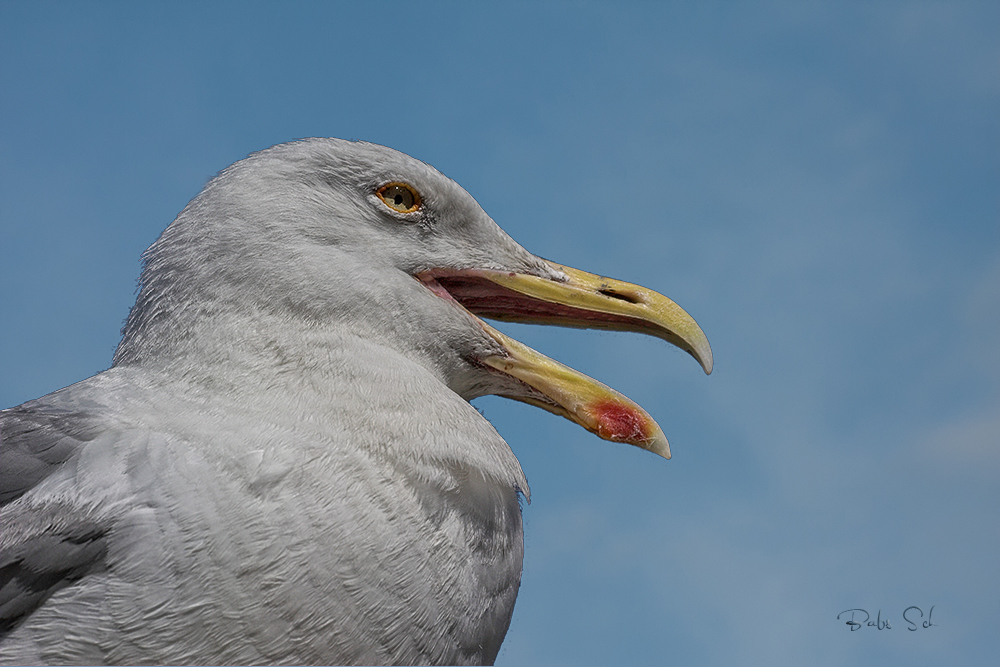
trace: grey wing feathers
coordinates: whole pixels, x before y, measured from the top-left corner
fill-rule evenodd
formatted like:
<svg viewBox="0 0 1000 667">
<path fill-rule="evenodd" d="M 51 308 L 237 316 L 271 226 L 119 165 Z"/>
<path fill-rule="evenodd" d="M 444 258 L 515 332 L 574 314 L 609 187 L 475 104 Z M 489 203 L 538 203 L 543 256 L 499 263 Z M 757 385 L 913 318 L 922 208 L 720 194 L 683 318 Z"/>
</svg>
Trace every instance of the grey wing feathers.
<svg viewBox="0 0 1000 667">
<path fill-rule="evenodd" d="M 94 438 L 100 431 L 96 424 L 81 413 L 34 401 L 0 412 L 0 639 L 57 590 L 104 566 L 106 529 L 94 514 L 77 506 L 50 503 L 38 505 L 20 497 L 71 457 L 81 444 Z"/>
<path fill-rule="evenodd" d="M 0 507 L 17 498 L 47 476 L 73 454 L 83 442 L 91 440 L 99 434 L 101 428 L 83 412 L 46 404 L 40 399 L 0 412 Z"/>
<path fill-rule="evenodd" d="M 0 509 L 0 526 L 3 532 L 0 536 L 0 639 L 55 592 L 88 574 L 103 569 L 106 550 L 106 527 L 89 513 L 78 508 L 50 504 L 42 508 L 10 504 Z"/>
</svg>

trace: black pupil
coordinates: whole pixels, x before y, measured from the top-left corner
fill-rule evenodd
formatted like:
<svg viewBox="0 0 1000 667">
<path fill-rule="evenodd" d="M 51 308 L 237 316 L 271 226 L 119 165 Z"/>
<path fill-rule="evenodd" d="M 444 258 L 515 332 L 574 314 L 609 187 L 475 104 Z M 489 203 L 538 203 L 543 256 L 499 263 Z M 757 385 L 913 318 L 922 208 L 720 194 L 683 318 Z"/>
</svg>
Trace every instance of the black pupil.
<svg viewBox="0 0 1000 667">
<path fill-rule="evenodd" d="M 402 195 L 397 193 L 394 197 L 394 202 L 397 206 L 401 205 L 403 201 L 403 197 Z"/>
</svg>

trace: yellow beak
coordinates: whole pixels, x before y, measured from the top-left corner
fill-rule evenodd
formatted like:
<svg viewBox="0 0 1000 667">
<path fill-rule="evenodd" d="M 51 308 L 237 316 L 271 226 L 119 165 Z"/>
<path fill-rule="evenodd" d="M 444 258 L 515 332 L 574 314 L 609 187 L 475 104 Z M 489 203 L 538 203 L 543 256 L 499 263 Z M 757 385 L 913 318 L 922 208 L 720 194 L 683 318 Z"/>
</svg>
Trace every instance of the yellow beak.
<svg viewBox="0 0 1000 667">
<path fill-rule="evenodd" d="M 506 321 L 629 331 L 648 334 L 664 339 L 691 354 L 709 374 L 713 365 L 711 348 L 705 335 L 694 319 L 670 299 L 650 289 L 549 262 L 555 279 L 526 274 L 479 269 L 447 270 L 436 269 L 416 276 L 440 294 L 442 290 L 476 316 Z M 518 388 L 502 395 L 534 405 L 568 418 L 604 439 L 632 444 L 670 459 L 669 444 L 656 422 L 639 406 L 621 394 L 589 377 L 563 365 L 512 339 L 483 322 L 484 330 L 503 348 L 504 353 L 477 360 L 482 364 L 519 381 Z"/>
</svg>

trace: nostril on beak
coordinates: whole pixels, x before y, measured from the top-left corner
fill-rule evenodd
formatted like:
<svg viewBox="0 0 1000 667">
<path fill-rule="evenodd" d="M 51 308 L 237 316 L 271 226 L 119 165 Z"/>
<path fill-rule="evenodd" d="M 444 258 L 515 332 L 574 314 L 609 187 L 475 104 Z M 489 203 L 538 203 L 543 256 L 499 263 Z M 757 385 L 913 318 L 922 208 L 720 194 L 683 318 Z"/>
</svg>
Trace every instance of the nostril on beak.
<svg viewBox="0 0 1000 667">
<path fill-rule="evenodd" d="M 604 288 L 598 290 L 598 293 L 608 297 L 617 299 L 634 304 L 641 303 L 640 299 L 632 295 L 619 293 L 611 289 Z"/>
</svg>

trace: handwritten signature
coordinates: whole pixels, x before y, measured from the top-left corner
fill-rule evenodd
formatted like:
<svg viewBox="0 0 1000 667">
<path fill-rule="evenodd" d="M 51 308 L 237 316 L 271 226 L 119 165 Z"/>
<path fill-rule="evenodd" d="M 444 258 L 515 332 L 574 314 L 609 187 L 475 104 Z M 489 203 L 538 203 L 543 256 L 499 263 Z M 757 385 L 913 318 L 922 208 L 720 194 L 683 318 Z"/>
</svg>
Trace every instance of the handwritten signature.
<svg viewBox="0 0 1000 667">
<path fill-rule="evenodd" d="M 871 627 L 880 631 L 892 629 L 892 625 L 889 618 L 881 619 L 881 609 L 877 613 L 876 619 L 871 619 L 870 615 L 865 609 L 850 609 L 842 612 L 837 616 L 838 621 L 844 619 L 851 632 L 859 631 L 864 627 Z M 924 618 L 924 611 L 918 606 L 907 607 L 902 614 L 903 620 L 908 625 L 907 630 L 916 631 L 921 628 L 926 629 L 939 625 L 932 622 L 932 614 L 936 605 L 932 605 Z"/>
</svg>

